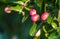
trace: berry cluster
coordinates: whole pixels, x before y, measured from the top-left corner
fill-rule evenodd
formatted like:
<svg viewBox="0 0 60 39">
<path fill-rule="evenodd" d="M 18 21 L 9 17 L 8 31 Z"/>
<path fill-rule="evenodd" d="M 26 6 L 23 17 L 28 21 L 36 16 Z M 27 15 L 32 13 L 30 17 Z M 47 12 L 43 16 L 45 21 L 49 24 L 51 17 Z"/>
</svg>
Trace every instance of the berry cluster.
<svg viewBox="0 0 60 39">
<path fill-rule="evenodd" d="M 40 17 L 39 14 L 37 14 L 35 9 L 31 9 L 30 11 L 31 19 L 33 22 L 34 23 L 38 21 L 39 19 L 40 21 Z"/>
<path fill-rule="evenodd" d="M 30 11 L 31 19 L 33 22 L 34 23 L 35 23 L 40 20 L 40 15 L 36 13 L 36 10 L 35 9 L 31 9 Z M 49 15 L 49 13 L 48 12 L 44 12 L 43 14 L 42 12 L 41 18 L 43 21 L 47 20 L 47 19 Z"/>
<path fill-rule="evenodd" d="M 35 9 L 30 9 L 31 21 L 32 19 L 33 23 L 35 23 L 40 20 L 40 15 L 38 14 L 37 13 Z M 43 14 L 42 12 L 41 18 L 43 21 L 47 20 L 47 19 L 49 15 L 49 13 L 48 12 L 44 12 Z M 10 12 L 11 14 L 11 11 L 9 7 L 7 7 L 9 6 L 5 7 L 4 11 L 9 14 Z"/>
</svg>

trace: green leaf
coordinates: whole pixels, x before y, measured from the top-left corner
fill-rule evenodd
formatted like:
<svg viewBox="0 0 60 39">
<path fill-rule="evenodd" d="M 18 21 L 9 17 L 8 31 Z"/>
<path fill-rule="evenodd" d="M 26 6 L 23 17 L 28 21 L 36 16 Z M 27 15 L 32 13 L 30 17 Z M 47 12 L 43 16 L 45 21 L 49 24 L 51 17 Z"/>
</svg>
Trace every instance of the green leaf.
<svg viewBox="0 0 60 39">
<path fill-rule="evenodd" d="M 56 33 L 51 33 L 53 34 L 49 34 L 51 35 L 47 38 L 50 39 L 58 39 L 59 35 L 56 35 Z"/>
<path fill-rule="evenodd" d="M 55 14 L 53 14 L 51 13 L 48 18 L 47 21 L 48 25 L 49 24 L 53 21 L 54 17 Z"/>
<path fill-rule="evenodd" d="M 58 20 L 60 26 L 60 10 L 58 10 Z"/>
<path fill-rule="evenodd" d="M 29 34 L 31 35 L 29 36 L 34 36 L 34 35 L 36 31 L 37 24 L 33 24 L 31 28 Z"/>
<path fill-rule="evenodd" d="M 29 16 L 24 16 L 22 19 L 22 23 L 24 23 L 26 21 Z"/>
<path fill-rule="evenodd" d="M 54 22 L 51 23 L 51 24 L 54 29 L 57 29 L 57 24 Z"/>
<path fill-rule="evenodd" d="M 47 20 L 47 22 L 49 25 L 52 21 L 52 19 L 51 15 L 50 15 Z"/>
<path fill-rule="evenodd" d="M 23 0 L 21 1 L 26 2 L 28 0 Z"/>
<path fill-rule="evenodd" d="M 57 31 L 60 36 L 60 28 L 57 28 Z"/>
<path fill-rule="evenodd" d="M 20 11 L 21 13 L 22 9 L 19 5 L 16 6 L 10 6 L 10 9 L 16 11 Z"/>
<path fill-rule="evenodd" d="M 45 27 L 45 24 L 43 27 L 43 31 L 45 32 L 45 36 L 48 37 L 48 33 Z"/>
<path fill-rule="evenodd" d="M 21 1 L 15 1 L 17 2 L 12 2 L 14 3 L 23 5 L 25 3 Z"/>
<path fill-rule="evenodd" d="M 46 34 L 47 32 L 47 31 L 45 27 L 46 26 L 43 26 L 43 30 Z"/>
<path fill-rule="evenodd" d="M 59 7 L 58 14 L 58 19 L 59 25 L 60 27 L 60 0 L 58 0 L 59 4 L 58 2 Z"/>
</svg>

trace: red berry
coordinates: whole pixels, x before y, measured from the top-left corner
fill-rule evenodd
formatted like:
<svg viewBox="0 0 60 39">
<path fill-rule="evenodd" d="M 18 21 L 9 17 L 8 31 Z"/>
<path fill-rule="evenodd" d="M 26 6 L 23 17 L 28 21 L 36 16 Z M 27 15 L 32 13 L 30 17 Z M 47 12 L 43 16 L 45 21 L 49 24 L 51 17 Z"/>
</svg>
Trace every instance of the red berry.
<svg viewBox="0 0 60 39">
<path fill-rule="evenodd" d="M 42 21 L 43 20 L 47 20 L 47 19 L 49 15 L 49 13 L 48 12 L 44 12 L 41 16 Z"/>
<path fill-rule="evenodd" d="M 36 10 L 35 9 L 31 9 L 30 12 L 31 17 L 32 15 L 36 14 Z"/>
<path fill-rule="evenodd" d="M 5 7 L 4 11 L 7 13 L 11 13 L 11 11 L 9 7 L 7 7 L 9 6 Z"/>
<path fill-rule="evenodd" d="M 31 20 L 34 22 L 38 21 L 40 18 L 41 17 L 37 14 L 35 14 L 31 16 Z"/>
</svg>

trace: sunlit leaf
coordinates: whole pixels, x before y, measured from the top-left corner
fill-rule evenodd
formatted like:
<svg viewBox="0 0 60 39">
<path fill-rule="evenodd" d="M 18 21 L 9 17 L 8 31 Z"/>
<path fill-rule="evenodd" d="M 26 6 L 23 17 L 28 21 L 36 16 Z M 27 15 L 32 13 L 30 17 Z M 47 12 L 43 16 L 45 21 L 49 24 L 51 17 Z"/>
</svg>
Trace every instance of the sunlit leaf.
<svg viewBox="0 0 60 39">
<path fill-rule="evenodd" d="M 51 23 L 51 24 L 54 29 L 57 29 L 57 24 L 54 22 Z"/>
<path fill-rule="evenodd" d="M 33 24 L 31 28 L 29 34 L 31 35 L 29 36 L 34 36 L 34 35 L 36 31 L 37 24 Z"/>
<path fill-rule="evenodd" d="M 12 2 L 14 3 L 23 5 L 25 3 L 21 1 L 15 1 L 17 2 Z"/>
<path fill-rule="evenodd" d="M 47 20 L 48 25 L 49 24 L 53 21 L 54 17 L 54 14 L 50 14 Z"/>
<path fill-rule="evenodd" d="M 10 6 L 10 9 L 16 11 L 20 11 L 21 13 L 22 8 L 18 5 L 16 6 Z"/>
<path fill-rule="evenodd" d="M 50 15 L 47 20 L 47 21 L 49 25 L 52 21 L 52 19 L 51 15 Z"/>
<path fill-rule="evenodd" d="M 21 1 L 26 2 L 28 0 L 23 0 Z"/>
</svg>

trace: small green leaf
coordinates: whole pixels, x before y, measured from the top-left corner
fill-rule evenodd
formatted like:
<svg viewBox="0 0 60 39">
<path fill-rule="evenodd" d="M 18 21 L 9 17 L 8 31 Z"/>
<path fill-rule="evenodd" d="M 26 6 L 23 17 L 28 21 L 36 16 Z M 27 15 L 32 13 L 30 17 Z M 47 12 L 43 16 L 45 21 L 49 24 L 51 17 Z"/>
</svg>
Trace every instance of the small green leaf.
<svg viewBox="0 0 60 39">
<path fill-rule="evenodd" d="M 51 24 L 54 29 L 57 29 L 57 24 L 54 22 L 51 23 Z"/>
<path fill-rule="evenodd" d="M 47 22 L 49 25 L 52 21 L 52 19 L 51 15 L 50 15 L 47 20 Z"/>
<path fill-rule="evenodd" d="M 26 21 L 29 16 L 24 16 L 22 19 L 22 23 L 24 23 Z"/>
<path fill-rule="evenodd" d="M 29 36 L 34 36 L 34 35 L 36 31 L 37 24 L 33 24 L 31 28 L 29 34 L 31 35 Z"/>
<path fill-rule="evenodd" d="M 58 17 L 59 27 L 60 25 L 60 10 L 58 10 Z"/>
<path fill-rule="evenodd" d="M 22 11 L 22 8 L 18 5 L 16 6 L 10 6 L 10 9 L 16 11 Z"/>
<path fill-rule="evenodd" d="M 43 26 L 43 30 L 46 34 L 47 33 L 47 29 L 46 31 L 45 26 Z"/>
<path fill-rule="evenodd" d="M 43 27 L 43 31 L 45 32 L 45 36 L 48 37 L 48 33 L 45 27 L 45 24 Z"/>
<path fill-rule="evenodd" d="M 47 20 L 48 25 L 49 24 L 53 21 L 54 17 L 55 14 L 50 14 Z"/>
<path fill-rule="evenodd" d="M 57 31 L 60 36 L 60 28 L 57 28 Z"/>
<path fill-rule="evenodd" d="M 21 0 L 24 2 L 29 1 L 27 0 Z"/>
<path fill-rule="evenodd" d="M 15 1 L 17 2 L 12 2 L 14 3 L 23 5 L 25 3 L 21 1 Z"/>
</svg>

